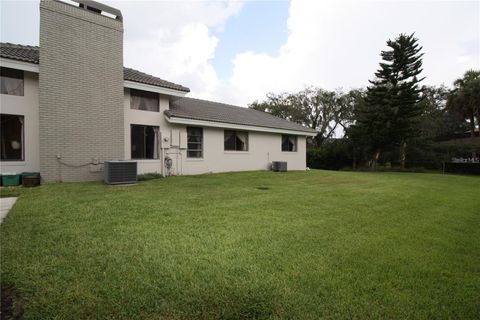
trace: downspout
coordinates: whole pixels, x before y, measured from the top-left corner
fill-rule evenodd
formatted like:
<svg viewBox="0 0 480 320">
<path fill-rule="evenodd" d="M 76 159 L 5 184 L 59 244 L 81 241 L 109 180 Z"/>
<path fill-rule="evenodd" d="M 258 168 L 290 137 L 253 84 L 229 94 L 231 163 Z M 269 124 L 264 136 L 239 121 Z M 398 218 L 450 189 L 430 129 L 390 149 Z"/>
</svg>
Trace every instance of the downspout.
<svg viewBox="0 0 480 320">
<path fill-rule="evenodd" d="M 162 146 L 160 149 L 160 165 L 161 173 L 162 177 L 166 177 L 165 173 L 164 156 L 164 149 Z M 161 143 L 160 141 L 160 145 L 162 145 Z"/>
</svg>

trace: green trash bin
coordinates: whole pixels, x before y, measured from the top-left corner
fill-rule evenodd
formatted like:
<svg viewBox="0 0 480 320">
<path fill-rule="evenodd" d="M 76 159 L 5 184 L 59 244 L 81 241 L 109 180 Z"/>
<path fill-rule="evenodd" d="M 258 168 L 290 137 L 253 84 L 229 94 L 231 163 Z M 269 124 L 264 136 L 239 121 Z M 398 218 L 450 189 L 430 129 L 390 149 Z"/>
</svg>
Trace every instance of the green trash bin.
<svg viewBox="0 0 480 320">
<path fill-rule="evenodd" d="M 2 185 L 5 186 L 16 186 L 20 185 L 21 175 L 22 174 L 10 173 L 3 173 L 2 176 Z"/>
</svg>

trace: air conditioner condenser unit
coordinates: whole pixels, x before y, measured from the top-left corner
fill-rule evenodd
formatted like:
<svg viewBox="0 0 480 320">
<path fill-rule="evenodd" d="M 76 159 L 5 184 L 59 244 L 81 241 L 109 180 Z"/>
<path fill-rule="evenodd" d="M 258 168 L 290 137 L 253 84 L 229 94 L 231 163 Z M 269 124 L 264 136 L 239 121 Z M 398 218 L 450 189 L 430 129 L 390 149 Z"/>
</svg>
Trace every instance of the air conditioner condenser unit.
<svg viewBox="0 0 480 320">
<path fill-rule="evenodd" d="M 285 161 L 273 161 L 272 164 L 272 171 L 277 172 L 286 172 L 287 170 L 287 162 Z"/>
<path fill-rule="evenodd" d="M 106 161 L 104 164 L 104 182 L 107 184 L 132 184 L 137 182 L 137 161 L 123 161 Z"/>
</svg>

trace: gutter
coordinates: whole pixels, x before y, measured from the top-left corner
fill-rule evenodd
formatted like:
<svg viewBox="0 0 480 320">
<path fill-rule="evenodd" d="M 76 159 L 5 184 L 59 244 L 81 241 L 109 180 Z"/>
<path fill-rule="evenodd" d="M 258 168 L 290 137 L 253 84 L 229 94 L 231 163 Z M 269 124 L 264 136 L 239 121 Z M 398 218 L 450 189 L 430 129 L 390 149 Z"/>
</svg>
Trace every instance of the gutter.
<svg viewBox="0 0 480 320">
<path fill-rule="evenodd" d="M 209 127 L 221 128 L 230 129 L 235 129 L 249 131 L 265 132 L 272 133 L 289 134 L 294 135 L 315 137 L 317 134 L 317 132 L 286 129 L 265 127 L 249 125 L 233 124 L 231 123 L 192 119 L 172 116 L 169 116 L 165 114 L 165 118 L 169 123 L 174 124 L 190 125 L 194 126 Z"/>
</svg>

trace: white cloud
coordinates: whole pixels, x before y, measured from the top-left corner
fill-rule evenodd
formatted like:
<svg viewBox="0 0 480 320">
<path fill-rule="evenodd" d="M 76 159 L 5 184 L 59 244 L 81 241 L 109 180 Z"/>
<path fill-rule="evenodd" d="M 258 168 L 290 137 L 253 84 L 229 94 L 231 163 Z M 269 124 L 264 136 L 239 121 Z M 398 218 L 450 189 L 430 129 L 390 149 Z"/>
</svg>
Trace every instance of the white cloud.
<svg viewBox="0 0 480 320">
<path fill-rule="evenodd" d="M 317 85 L 328 89 L 366 86 L 380 63 L 380 51 L 386 48 L 385 44 L 387 39 L 394 38 L 401 33 L 415 33 L 424 49 L 424 76 L 427 76 L 426 84 L 450 83 L 467 69 L 480 67 L 478 44 L 480 39 L 479 4 L 471 2 L 467 3 L 436 1 L 438 2 L 385 2 L 308 1 L 292 0 L 289 11 L 288 28 L 289 34 L 288 39 L 278 55 L 274 56 L 252 52 L 239 53 L 234 60 L 233 74 L 227 83 L 220 86 L 217 95 L 227 102 L 245 104 L 257 99 L 262 99 L 267 92 L 292 91 L 298 90 L 307 85 Z"/>
<path fill-rule="evenodd" d="M 157 34 L 148 39 L 134 39 L 130 40 L 126 43 L 124 52 L 125 60 L 125 65 L 130 66 L 175 82 L 188 85 L 193 91 L 198 93 L 207 92 L 212 92 L 218 84 L 218 79 L 215 70 L 209 62 L 213 57 L 218 40 L 217 38 L 210 35 L 207 27 L 202 24 L 188 24 L 176 30 L 158 30 Z"/>
<path fill-rule="evenodd" d="M 124 65 L 161 77 L 161 78 L 188 86 L 196 96 L 212 99 L 212 95 L 221 84 L 211 63 L 219 40 L 211 34 L 212 29 L 221 31 L 227 19 L 241 10 L 244 2 L 236 1 L 216 1 L 212 2 L 192 1 L 127 1 L 123 2 L 113 1 L 107 4 L 122 10 L 124 17 Z"/>
<path fill-rule="evenodd" d="M 255 47 L 247 52 L 240 52 L 234 57 L 232 75 L 225 82 L 219 79 L 212 64 L 220 40 L 211 33 L 223 29 L 228 19 L 240 12 L 244 3 L 240 1 L 125 1 L 114 0 L 106 3 L 122 10 L 124 17 L 124 65 L 191 87 L 193 96 L 244 105 L 256 99 L 263 99 L 268 92 L 293 91 L 301 89 L 306 85 L 317 85 L 328 89 L 366 86 L 378 67 L 380 51 L 384 49 L 386 40 L 399 34 L 415 32 L 424 48 L 424 73 L 427 84 L 450 84 L 470 68 L 480 69 L 480 1 L 361 1 L 291 0 L 287 24 L 288 38 L 276 55 L 255 52 Z M 6 1 L 2 2 L 0 36 L 3 41 L 38 45 L 38 0 L 30 2 Z"/>
</svg>

